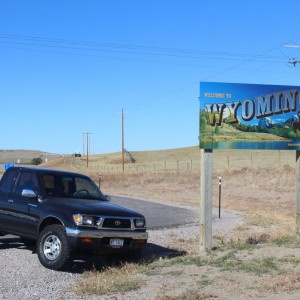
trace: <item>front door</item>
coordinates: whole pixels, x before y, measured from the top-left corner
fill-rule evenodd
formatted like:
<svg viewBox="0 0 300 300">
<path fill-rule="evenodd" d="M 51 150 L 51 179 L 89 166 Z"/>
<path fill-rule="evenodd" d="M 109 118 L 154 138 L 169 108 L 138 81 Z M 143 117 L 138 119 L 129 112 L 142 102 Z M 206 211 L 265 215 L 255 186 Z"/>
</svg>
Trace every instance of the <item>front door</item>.
<svg viewBox="0 0 300 300">
<path fill-rule="evenodd" d="M 35 173 L 27 172 L 21 172 L 18 177 L 15 185 L 12 191 L 9 195 L 7 199 L 7 211 L 9 215 L 10 222 L 6 225 L 10 227 L 9 231 L 18 235 L 22 235 L 30 237 L 36 237 L 37 233 L 37 228 L 39 219 L 38 214 L 39 206 L 38 197 L 29 197 L 22 194 L 26 190 L 31 190 L 37 195 L 40 193 L 39 188 L 38 179 Z"/>
</svg>

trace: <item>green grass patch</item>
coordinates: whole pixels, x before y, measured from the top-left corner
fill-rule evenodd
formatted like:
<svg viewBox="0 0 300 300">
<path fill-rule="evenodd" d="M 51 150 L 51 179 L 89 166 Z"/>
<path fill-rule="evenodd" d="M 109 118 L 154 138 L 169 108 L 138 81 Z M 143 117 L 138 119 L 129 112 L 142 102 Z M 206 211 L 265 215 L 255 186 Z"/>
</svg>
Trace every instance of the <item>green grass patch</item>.
<svg viewBox="0 0 300 300">
<path fill-rule="evenodd" d="M 273 240 L 272 242 L 278 246 L 281 246 L 293 244 L 295 243 L 296 239 L 294 236 L 282 236 L 284 237 L 280 237 Z"/>
<path fill-rule="evenodd" d="M 201 288 L 203 288 L 212 284 L 213 284 L 213 280 L 209 279 L 206 275 L 203 275 L 201 279 L 197 281 L 197 286 Z"/>
</svg>

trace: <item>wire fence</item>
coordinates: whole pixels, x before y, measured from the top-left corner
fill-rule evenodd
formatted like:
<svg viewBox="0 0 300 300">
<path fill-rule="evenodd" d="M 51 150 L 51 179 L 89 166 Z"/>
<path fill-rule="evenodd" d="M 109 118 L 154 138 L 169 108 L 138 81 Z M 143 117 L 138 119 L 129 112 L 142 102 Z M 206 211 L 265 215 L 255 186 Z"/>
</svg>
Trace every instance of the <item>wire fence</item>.
<svg viewBox="0 0 300 300">
<path fill-rule="evenodd" d="M 281 167 L 286 166 L 295 167 L 296 157 L 295 151 L 288 151 L 274 150 L 270 151 L 264 150 L 255 151 L 245 150 L 240 151 L 238 150 L 223 151 L 219 150 L 213 152 L 213 170 L 222 171 L 226 170 L 229 171 L 239 170 L 245 168 L 253 169 Z M 174 172 L 172 173 L 200 171 L 200 150 L 199 153 L 199 160 L 192 159 L 172 161 L 163 161 L 143 163 L 126 163 L 124 166 L 124 172 Z M 114 173 L 123 172 L 123 164 L 118 164 L 98 163 L 97 161 L 93 161 L 87 167 L 85 159 L 70 157 L 65 159 L 65 164 L 71 165 L 81 171 L 108 172 Z"/>
<path fill-rule="evenodd" d="M 191 160 L 186 161 L 168 161 L 164 162 L 144 163 L 126 163 L 124 166 L 124 172 L 172 172 L 183 172 L 199 170 L 200 168 L 200 161 Z M 73 166 L 81 170 L 85 170 L 100 172 L 113 172 L 111 173 L 123 172 L 123 164 L 92 164 L 88 166 L 88 167 L 79 163 L 72 163 Z M 68 160 L 65 164 L 69 164 Z"/>
</svg>

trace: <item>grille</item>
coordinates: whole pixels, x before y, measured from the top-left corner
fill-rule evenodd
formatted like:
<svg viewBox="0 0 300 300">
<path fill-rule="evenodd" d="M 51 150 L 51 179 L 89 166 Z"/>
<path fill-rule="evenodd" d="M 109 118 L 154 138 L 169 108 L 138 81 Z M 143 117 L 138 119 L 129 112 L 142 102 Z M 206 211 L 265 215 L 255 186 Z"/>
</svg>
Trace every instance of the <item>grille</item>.
<svg viewBox="0 0 300 300">
<path fill-rule="evenodd" d="M 131 228 L 131 221 L 128 219 L 120 219 L 110 218 L 106 218 L 103 223 L 103 228 Z"/>
</svg>

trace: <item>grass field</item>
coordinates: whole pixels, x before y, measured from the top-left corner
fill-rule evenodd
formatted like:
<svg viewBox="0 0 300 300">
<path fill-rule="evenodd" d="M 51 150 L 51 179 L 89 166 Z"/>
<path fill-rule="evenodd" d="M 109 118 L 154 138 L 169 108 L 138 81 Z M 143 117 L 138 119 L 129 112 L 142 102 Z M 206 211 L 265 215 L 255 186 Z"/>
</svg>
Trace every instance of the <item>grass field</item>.
<svg viewBox="0 0 300 300">
<path fill-rule="evenodd" d="M 183 148 L 155 151 L 132 151 L 131 154 L 137 163 L 131 163 L 125 159 L 125 172 L 155 172 L 166 171 L 170 172 L 191 171 L 199 171 L 200 167 L 200 148 L 197 146 Z M 255 169 L 260 168 L 268 168 L 288 166 L 293 167 L 296 159 L 295 151 L 263 150 L 214 150 L 213 155 L 213 168 L 217 171 L 230 171 L 239 170 L 245 168 Z M 91 171 L 109 173 L 118 173 L 122 171 L 122 155 L 120 151 L 116 153 L 89 155 L 88 162 L 86 156 L 80 158 L 72 156 L 64 156 L 64 167 L 76 169 L 83 172 Z M 57 163 L 52 161 L 51 165 L 61 165 L 60 159 Z"/>
</svg>

